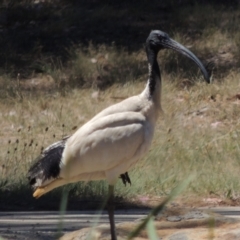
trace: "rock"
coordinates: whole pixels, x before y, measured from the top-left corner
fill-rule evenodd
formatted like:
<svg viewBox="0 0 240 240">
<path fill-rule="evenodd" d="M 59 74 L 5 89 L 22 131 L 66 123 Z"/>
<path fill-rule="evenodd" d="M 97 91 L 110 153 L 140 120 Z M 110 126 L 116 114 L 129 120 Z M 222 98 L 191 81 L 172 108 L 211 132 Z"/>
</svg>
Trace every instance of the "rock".
<svg viewBox="0 0 240 240">
<path fill-rule="evenodd" d="M 169 216 L 168 218 L 167 216 L 167 221 L 173 222 L 177 222 L 182 220 L 182 217 L 180 216 Z"/>
<path fill-rule="evenodd" d="M 205 240 L 209 239 L 220 240 L 235 240 L 240 239 L 240 221 L 236 219 L 224 217 L 218 214 L 210 213 L 204 211 L 193 209 L 168 209 L 155 218 L 155 228 L 160 240 L 166 240 Z M 61 240 L 84 240 L 88 239 L 97 240 L 110 240 L 109 224 L 98 225 L 96 228 L 86 228 L 66 234 L 59 239 Z M 127 239 L 128 234 L 140 224 L 140 221 L 135 221 L 133 222 L 125 222 L 116 224 L 117 234 L 119 240 Z M 133 240 L 148 240 L 147 232 L 143 230 L 138 237 Z M 88 238 L 90 233 L 92 238 Z"/>
</svg>

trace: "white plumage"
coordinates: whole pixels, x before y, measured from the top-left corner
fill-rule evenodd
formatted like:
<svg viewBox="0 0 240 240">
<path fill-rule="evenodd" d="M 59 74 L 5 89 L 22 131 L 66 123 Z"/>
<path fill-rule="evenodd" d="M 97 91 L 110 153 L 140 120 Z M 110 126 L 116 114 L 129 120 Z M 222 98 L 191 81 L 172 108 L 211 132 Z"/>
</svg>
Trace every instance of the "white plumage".
<svg viewBox="0 0 240 240">
<path fill-rule="evenodd" d="M 62 161 L 63 165 L 60 177 L 69 178 L 79 175 L 80 179 L 82 180 L 81 174 L 85 174 L 86 180 L 92 180 L 107 179 L 110 185 L 114 185 L 120 174 L 126 172 L 149 148 L 153 135 L 156 119 L 155 117 L 157 109 L 154 109 L 154 104 L 150 104 L 144 103 L 144 99 L 141 95 L 136 97 L 138 101 L 134 103 L 132 98 L 110 107 L 102 112 L 87 123 L 82 127 L 67 141 Z M 139 103 L 145 105 L 140 108 Z"/>
<path fill-rule="evenodd" d="M 200 68 L 207 82 L 209 82 L 209 76 L 201 62 L 197 58 L 196 56 L 184 47 L 168 37 L 166 33 L 157 30 L 151 32 L 147 40 L 146 49 L 149 66 L 149 78 L 146 86 L 142 93 L 136 96 L 131 97 L 117 104 L 111 106 L 103 110 L 80 128 L 70 137 L 52 145 L 44 151 L 35 164 L 30 168 L 28 177 L 31 185 L 35 188 L 34 197 L 39 197 L 55 188 L 68 183 L 83 181 L 106 179 L 109 185 L 109 197 L 113 198 L 113 187 L 120 175 L 126 173 L 148 150 L 151 144 L 157 119 L 161 108 L 161 79 L 160 72 L 157 61 L 157 54 L 160 49 L 165 48 L 170 48 L 184 54 L 194 61 Z M 116 239 L 113 216 L 113 209 L 110 209 L 109 214 L 112 239 Z"/>
</svg>

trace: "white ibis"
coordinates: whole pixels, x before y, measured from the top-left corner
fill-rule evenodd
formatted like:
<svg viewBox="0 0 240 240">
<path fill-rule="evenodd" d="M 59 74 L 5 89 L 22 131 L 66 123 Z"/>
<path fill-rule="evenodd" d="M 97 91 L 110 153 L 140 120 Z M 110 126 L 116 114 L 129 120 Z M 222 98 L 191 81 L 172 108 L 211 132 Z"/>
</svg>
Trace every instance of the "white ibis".
<svg viewBox="0 0 240 240">
<path fill-rule="evenodd" d="M 29 182 L 35 190 L 33 196 L 38 198 L 55 188 L 72 182 L 106 179 L 109 185 L 108 208 L 112 240 L 116 240 L 116 233 L 115 229 L 113 201 L 114 195 L 114 185 L 120 176 L 124 182 L 130 182 L 127 171 L 133 167 L 137 161 L 143 157 L 150 147 L 153 137 L 156 123 L 161 107 L 161 77 L 157 57 L 159 50 L 166 48 L 172 49 L 187 56 L 197 64 L 204 76 L 205 80 L 209 83 L 210 79 L 206 69 L 200 61 L 193 53 L 177 42 L 169 38 L 168 34 L 158 30 L 151 31 L 146 41 L 146 52 L 148 60 L 149 71 L 149 75 L 146 87 L 140 94 L 126 99 L 103 110 L 77 130 L 73 135 L 51 145 L 43 151 L 29 171 L 28 176 Z"/>
</svg>

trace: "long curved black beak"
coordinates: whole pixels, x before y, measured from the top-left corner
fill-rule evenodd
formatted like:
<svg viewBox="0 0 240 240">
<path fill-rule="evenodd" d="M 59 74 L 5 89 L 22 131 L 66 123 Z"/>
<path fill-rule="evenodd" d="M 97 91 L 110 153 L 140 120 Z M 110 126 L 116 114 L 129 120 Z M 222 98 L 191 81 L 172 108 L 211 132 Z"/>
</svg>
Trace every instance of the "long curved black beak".
<svg viewBox="0 0 240 240">
<path fill-rule="evenodd" d="M 182 54 L 187 56 L 189 58 L 193 60 L 198 66 L 203 74 L 205 79 L 207 83 L 211 83 L 210 77 L 206 69 L 200 60 L 189 50 L 182 45 L 172 39 L 167 39 L 169 40 L 162 43 L 163 47 L 171 49 L 176 51 Z"/>
</svg>

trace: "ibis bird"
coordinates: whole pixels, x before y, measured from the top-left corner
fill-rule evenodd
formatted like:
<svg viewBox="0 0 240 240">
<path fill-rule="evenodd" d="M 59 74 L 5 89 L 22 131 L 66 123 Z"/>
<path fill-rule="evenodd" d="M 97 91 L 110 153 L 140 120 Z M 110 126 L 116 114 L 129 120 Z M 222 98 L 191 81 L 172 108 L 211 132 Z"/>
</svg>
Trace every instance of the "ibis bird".
<svg viewBox="0 0 240 240">
<path fill-rule="evenodd" d="M 208 73 L 201 61 L 189 50 L 182 45 L 170 38 L 165 32 L 158 30 L 151 31 L 146 41 L 146 51 L 148 62 L 149 74 L 146 86 L 142 92 L 138 95 L 130 97 L 103 110 L 77 130 L 74 134 L 51 145 L 43 151 L 29 170 L 28 175 L 29 184 L 35 189 L 33 196 L 38 198 L 55 188 L 70 183 L 81 181 L 85 181 L 106 179 L 109 185 L 108 194 L 108 210 L 112 240 L 116 239 L 113 202 L 114 198 L 114 185 L 120 176 L 125 184 L 130 181 L 127 171 L 133 167 L 139 159 L 141 159 L 148 150 L 151 144 L 157 119 L 161 110 L 161 77 L 157 57 L 159 50 L 166 48 L 174 50 L 186 56 L 196 63 L 200 69 L 206 81 L 210 83 L 210 78 Z"/>
</svg>

